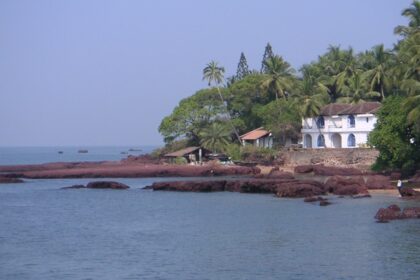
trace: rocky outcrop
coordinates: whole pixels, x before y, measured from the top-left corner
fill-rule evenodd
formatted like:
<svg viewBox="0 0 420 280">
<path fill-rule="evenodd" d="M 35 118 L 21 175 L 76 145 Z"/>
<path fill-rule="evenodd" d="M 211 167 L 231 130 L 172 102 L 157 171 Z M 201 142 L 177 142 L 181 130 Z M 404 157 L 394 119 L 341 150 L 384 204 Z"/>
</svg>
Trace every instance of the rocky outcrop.
<svg viewBox="0 0 420 280">
<path fill-rule="evenodd" d="M 364 173 L 360 170 L 355 168 L 347 168 L 332 166 L 326 166 L 322 164 L 316 164 L 314 165 L 305 165 L 297 166 L 294 168 L 294 172 L 297 173 L 309 173 L 313 172 L 315 175 L 324 176 L 336 176 L 334 175 L 349 176 L 361 175 Z"/>
<path fill-rule="evenodd" d="M 127 189 L 130 187 L 122 183 L 111 181 L 95 181 L 87 184 L 86 188 L 97 189 Z"/>
<path fill-rule="evenodd" d="M 420 218 L 420 207 L 408 207 L 401 211 L 400 207 L 396 205 L 390 205 L 389 207 L 385 208 L 380 208 L 376 214 L 374 218 L 378 220 L 378 222 L 386 222 L 392 220 L 399 219 Z"/>
<path fill-rule="evenodd" d="M 402 189 L 401 187 L 400 194 L 401 196 L 407 198 L 413 198 L 417 199 L 418 197 L 420 200 L 420 192 L 414 190 L 414 189 L 407 187 L 403 187 Z"/>
<path fill-rule="evenodd" d="M 294 179 L 294 177 L 292 173 L 283 171 L 281 170 L 272 170 L 267 176 L 268 178 L 273 179 Z"/>
<path fill-rule="evenodd" d="M 242 179 L 238 180 L 190 181 L 157 182 L 145 188 L 146 189 L 152 189 L 157 191 L 161 190 L 170 191 L 180 191 L 203 192 L 226 191 L 246 193 L 272 193 L 279 197 L 302 197 L 322 195 L 326 193 L 323 184 L 319 182 L 310 180 L 297 180 L 293 179 L 289 180 L 285 179 L 280 180 L 266 179 Z"/>
<path fill-rule="evenodd" d="M 326 193 L 323 185 L 316 181 L 308 181 L 310 180 L 304 181 L 295 182 L 290 182 L 282 184 L 276 189 L 276 197 L 303 197 L 314 196 L 325 195 Z"/>
<path fill-rule="evenodd" d="M 368 175 L 366 181 L 366 185 L 368 189 L 395 189 L 395 185 L 394 187 L 391 182 L 389 177 L 382 175 Z"/>
<path fill-rule="evenodd" d="M 313 167 L 313 171 L 315 175 L 326 176 L 336 176 L 334 175 L 349 176 L 361 175 L 363 174 L 361 170 L 354 168 L 346 168 L 331 166 L 318 165 L 314 165 Z"/>
<path fill-rule="evenodd" d="M 278 170 L 280 169 L 276 167 L 277 168 L 273 168 L 268 174 L 259 174 L 255 175 L 255 178 L 275 179 L 294 179 L 294 177 L 292 173 L 290 172 L 286 172 L 282 170 Z"/>
<path fill-rule="evenodd" d="M 402 212 L 402 216 L 404 219 L 409 218 L 420 218 L 420 207 L 407 207 L 409 208 L 405 208 Z"/>
<path fill-rule="evenodd" d="M 144 189 L 152 189 L 156 191 L 171 191 L 194 192 L 211 192 L 224 191 L 225 187 L 226 181 L 222 180 L 218 181 L 212 181 L 182 181 L 162 182 L 158 182 L 154 183 L 150 186 L 149 186 Z"/>
<path fill-rule="evenodd" d="M 313 165 L 299 165 L 301 166 L 296 166 L 294 169 L 294 173 L 302 174 L 303 173 L 308 173 L 313 172 Z"/>
<path fill-rule="evenodd" d="M 390 205 L 389 207 L 385 208 L 380 208 L 376 214 L 375 217 L 379 222 L 382 222 L 391 220 L 403 218 L 401 216 L 401 209 L 396 205 Z"/>
<path fill-rule="evenodd" d="M 97 162 L 95 163 L 57 163 L 34 165 L 10 166 L 0 166 L 0 172 L 13 172 L 17 173 L 24 178 L 39 179 L 68 178 L 125 178 L 148 177 L 190 177 L 213 176 L 248 175 L 258 174 L 261 169 L 254 167 L 232 166 L 218 166 L 206 165 L 200 166 L 178 165 L 148 164 L 144 164 L 133 162 Z"/>
<path fill-rule="evenodd" d="M 18 178 L 2 176 L 0 176 L 0 184 L 18 183 L 20 183 L 24 182 L 24 181 Z"/>
<path fill-rule="evenodd" d="M 89 183 L 85 186 L 80 184 L 67 187 L 63 187 L 62 189 L 80 189 L 84 188 L 89 189 L 111 189 L 120 190 L 127 189 L 130 187 L 122 183 L 111 181 L 95 181 Z"/>
<path fill-rule="evenodd" d="M 362 177 L 350 177 L 348 178 L 340 176 L 332 176 L 326 181 L 325 185 L 328 191 L 334 194 L 339 195 L 349 195 L 368 194 L 368 190 Z"/>
</svg>

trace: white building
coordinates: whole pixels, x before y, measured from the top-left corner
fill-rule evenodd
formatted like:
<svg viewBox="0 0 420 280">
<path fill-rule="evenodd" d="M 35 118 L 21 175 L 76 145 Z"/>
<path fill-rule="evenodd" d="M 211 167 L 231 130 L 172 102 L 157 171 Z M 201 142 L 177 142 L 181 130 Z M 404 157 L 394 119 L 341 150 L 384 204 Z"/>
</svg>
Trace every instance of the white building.
<svg viewBox="0 0 420 280">
<path fill-rule="evenodd" d="M 355 105 L 345 104 L 330 104 L 322 108 L 319 116 L 315 118 L 307 118 L 302 121 L 302 139 L 304 148 L 351 148 L 364 147 L 367 142 L 368 134 L 372 131 L 377 120 L 375 114 L 381 105 L 379 102 L 367 102 Z"/>
<path fill-rule="evenodd" d="M 264 129 L 264 128 L 260 127 L 245 134 L 240 136 L 241 141 L 243 146 L 248 145 L 252 145 L 256 147 L 258 147 L 271 148 L 273 144 L 273 137 L 271 132 Z"/>
</svg>

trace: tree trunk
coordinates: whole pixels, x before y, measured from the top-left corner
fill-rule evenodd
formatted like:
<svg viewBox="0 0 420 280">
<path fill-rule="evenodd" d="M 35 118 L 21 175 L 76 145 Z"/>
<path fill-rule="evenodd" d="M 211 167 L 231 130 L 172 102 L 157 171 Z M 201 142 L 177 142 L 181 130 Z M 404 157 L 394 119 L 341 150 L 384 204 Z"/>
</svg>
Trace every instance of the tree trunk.
<svg viewBox="0 0 420 280">
<path fill-rule="evenodd" d="M 381 84 L 381 101 L 383 101 L 385 97 L 384 98 L 384 93 L 383 84 Z"/>
</svg>

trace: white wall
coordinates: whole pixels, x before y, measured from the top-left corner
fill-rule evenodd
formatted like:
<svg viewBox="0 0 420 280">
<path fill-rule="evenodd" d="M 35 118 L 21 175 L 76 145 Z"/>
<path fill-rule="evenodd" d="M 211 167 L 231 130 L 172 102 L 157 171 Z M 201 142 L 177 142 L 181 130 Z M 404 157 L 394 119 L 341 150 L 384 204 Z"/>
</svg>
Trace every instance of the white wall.
<svg viewBox="0 0 420 280">
<path fill-rule="evenodd" d="M 320 134 L 324 135 L 325 145 L 328 148 L 333 148 L 332 138 L 334 134 L 338 133 L 341 137 L 341 148 L 354 148 L 352 147 L 348 147 L 348 137 L 351 133 L 355 135 L 356 143 L 356 148 L 367 143 L 368 134 L 373 130 L 377 119 L 373 114 L 363 114 L 361 115 L 355 115 L 355 126 L 351 128 L 348 119 L 348 115 L 336 116 L 324 116 L 324 128 L 317 128 L 316 122 L 316 118 L 308 118 L 302 121 L 303 128 L 301 130 L 304 147 L 307 147 L 305 140 L 305 135 L 308 134 L 312 136 L 312 148 L 322 148 L 317 146 L 317 139 Z"/>
</svg>

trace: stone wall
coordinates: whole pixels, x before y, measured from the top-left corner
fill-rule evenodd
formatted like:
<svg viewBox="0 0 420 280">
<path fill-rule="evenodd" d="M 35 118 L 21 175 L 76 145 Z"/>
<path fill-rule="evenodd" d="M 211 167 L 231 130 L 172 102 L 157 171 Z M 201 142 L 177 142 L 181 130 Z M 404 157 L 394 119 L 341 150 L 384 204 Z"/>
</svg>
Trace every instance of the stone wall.
<svg viewBox="0 0 420 280">
<path fill-rule="evenodd" d="M 285 164 L 292 165 L 297 165 L 316 164 L 321 163 L 327 165 L 336 165 L 340 166 L 347 165 L 356 165 L 362 167 L 368 167 L 374 163 L 379 154 L 378 150 L 365 148 L 345 149 L 340 149 L 326 148 L 324 149 L 298 149 L 292 150 L 282 151 L 280 156 L 283 158 Z"/>
</svg>

